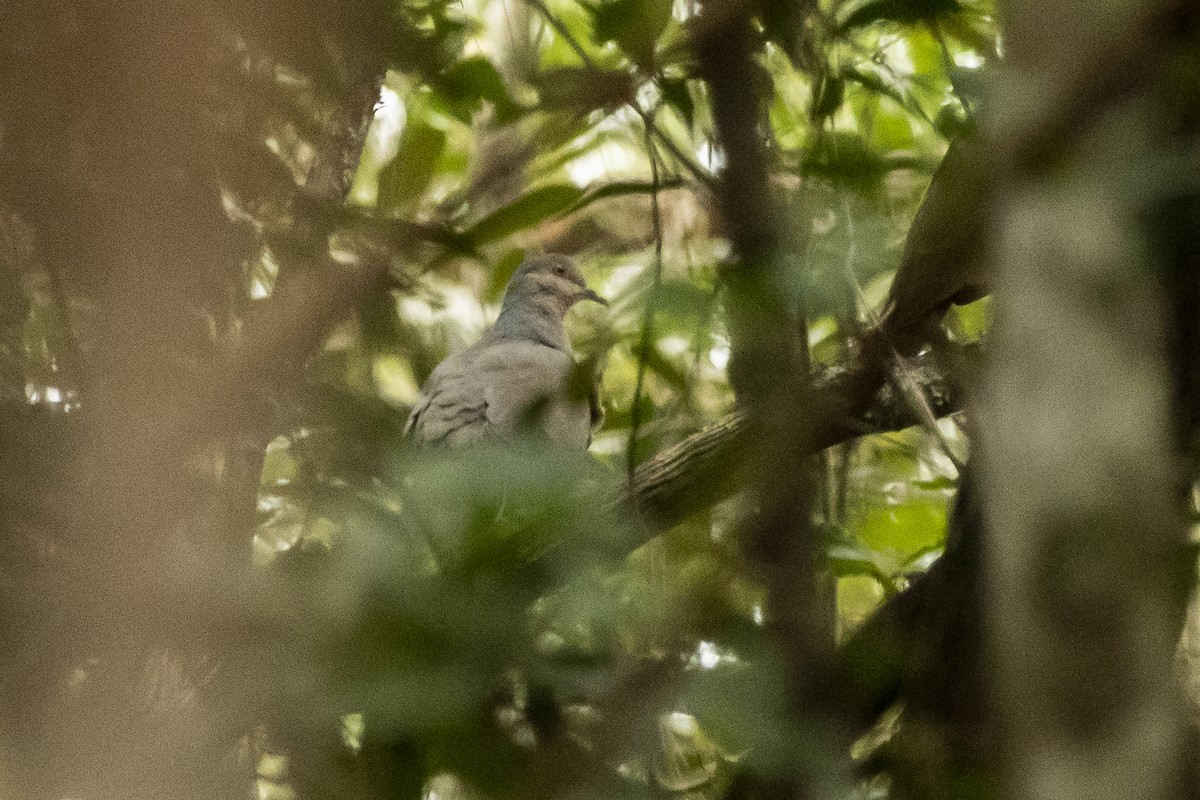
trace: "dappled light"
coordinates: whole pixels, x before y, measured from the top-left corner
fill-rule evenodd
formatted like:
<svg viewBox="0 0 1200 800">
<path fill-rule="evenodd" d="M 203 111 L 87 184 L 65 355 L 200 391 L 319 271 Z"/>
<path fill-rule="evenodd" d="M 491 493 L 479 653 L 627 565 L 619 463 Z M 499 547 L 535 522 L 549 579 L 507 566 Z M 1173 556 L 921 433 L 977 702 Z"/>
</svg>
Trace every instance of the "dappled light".
<svg viewBox="0 0 1200 800">
<path fill-rule="evenodd" d="M 1200 15 L 1183 0 L 1120 0 L 1102 7 L 973 0 L 396 0 L 126 3 L 16 0 L 0 8 L 0 611 L 0 796 L 21 800 L 396 800 L 811 800 L 1190 798 L 1200 794 L 1200 617 L 1194 609 L 1200 404 L 1200 224 L 1196 164 Z"/>
</svg>

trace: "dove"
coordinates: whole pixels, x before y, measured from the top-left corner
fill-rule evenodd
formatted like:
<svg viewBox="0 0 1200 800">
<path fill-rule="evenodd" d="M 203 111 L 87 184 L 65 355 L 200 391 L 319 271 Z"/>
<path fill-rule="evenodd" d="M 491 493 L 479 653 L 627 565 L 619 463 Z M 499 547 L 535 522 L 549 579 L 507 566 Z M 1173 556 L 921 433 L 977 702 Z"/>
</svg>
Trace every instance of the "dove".
<svg viewBox="0 0 1200 800">
<path fill-rule="evenodd" d="M 987 216 L 992 190 L 985 168 L 983 146 L 979 140 L 969 136 L 953 142 L 933 176 L 924 199 L 909 230 L 900 264 L 888 295 L 878 329 L 901 356 L 912 356 L 926 342 L 951 305 L 969 303 L 987 294 L 989 281 L 986 247 Z"/>
<path fill-rule="evenodd" d="M 567 313 L 578 301 L 589 300 L 607 305 L 604 299 L 588 287 L 575 262 L 567 256 L 549 254 L 526 259 L 507 284 L 499 317 L 475 344 L 441 362 L 428 377 L 406 422 L 405 435 L 421 447 L 456 448 L 489 441 L 510 441 L 526 430 L 543 434 L 553 445 L 584 450 L 590 444 L 591 432 L 600 415 L 595 391 L 578 390 L 577 369 L 563 321 Z"/>
</svg>

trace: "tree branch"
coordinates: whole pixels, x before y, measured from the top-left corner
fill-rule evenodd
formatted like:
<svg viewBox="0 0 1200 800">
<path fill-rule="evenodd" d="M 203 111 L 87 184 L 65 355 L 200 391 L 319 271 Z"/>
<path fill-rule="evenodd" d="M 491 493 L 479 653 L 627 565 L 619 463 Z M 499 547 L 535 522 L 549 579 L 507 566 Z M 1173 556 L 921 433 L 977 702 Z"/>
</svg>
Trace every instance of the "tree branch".
<svg viewBox="0 0 1200 800">
<path fill-rule="evenodd" d="M 691 514 L 729 497 L 742 485 L 740 475 L 749 434 L 748 418 L 743 412 L 737 411 L 642 462 L 635 471 L 632 482 L 615 492 L 609 505 L 633 509 L 650 534 L 671 528 Z M 865 434 L 895 431 L 921 423 L 920 416 L 900 394 L 887 385 L 864 402 L 850 394 L 858 385 L 856 378 L 872 367 L 863 366 L 854 371 L 843 371 L 818 380 L 813 392 L 815 409 L 849 409 L 866 406 L 860 413 L 826 414 L 812 432 L 814 452 Z M 963 406 L 962 393 L 927 363 L 913 367 L 913 376 L 934 415 L 940 418 L 958 412 Z M 965 346 L 957 354 L 969 359 L 977 355 L 978 346 Z"/>
</svg>

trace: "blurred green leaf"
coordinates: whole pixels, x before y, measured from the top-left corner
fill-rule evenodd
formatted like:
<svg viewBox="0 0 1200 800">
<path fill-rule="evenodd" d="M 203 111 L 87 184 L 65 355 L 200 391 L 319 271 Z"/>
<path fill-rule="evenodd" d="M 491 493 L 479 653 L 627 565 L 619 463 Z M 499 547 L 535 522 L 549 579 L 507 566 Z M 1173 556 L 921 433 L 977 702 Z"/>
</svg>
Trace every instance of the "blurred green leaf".
<svg viewBox="0 0 1200 800">
<path fill-rule="evenodd" d="M 881 559 L 878 553 L 870 549 L 847 543 L 835 543 L 828 548 L 826 558 L 829 569 L 838 577 L 859 576 L 871 577 L 887 590 L 892 590 L 893 580 L 890 573 L 895 569 L 894 559 Z"/>
<path fill-rule="evenodd" d="M 684 78 L 661 78 L 659 84 L 665 102 L 679 113 L 690 129 L 694 126 L 696 109 L 688 84 L 688 80 Z"/>
<path fill-rule="evenodd" d="M 914 159 L 909 156 L 887 156 L 877 151 L 861 136 L 851 133 L 838 132 L 825 135 L 819 138 L 814 146 L 804 153 L 801 169 L 807 175 L 826 179 L 837 185 L 851 189 L 864 197 L 873 199 L 880 196 L 883 178 L 891 171 L 901 167 L 912 166 Z"/>
<path fill-rule="evenodd" d="M 855 83 L 872 92 L 893 100 L 911 113 L 923 114 L 920 105 L 916 103 L 909 90 L 908 82 L 891 71 L 880 67 L 872 62 L 865 62 L 860 64 L 845 66 L 840 74 L 847 81 Z"/>
<path fill-rule="evenodd" d="M 955 341 L 974 342 L 981 340 L 986 334 L 990 327 L 992 314 L 991 297 L 986 296 L 976 301 L 961 306 L 953 305 L 945 321 Z"/>
<path fill-rule="evenodd" d="M 417 207 L 425 190 L 438 170 L 438 162 L 446 146 L 446 133 L 410 112 L 396 155 L 380 170 L 377 208 L 381 214 L 408 214 Z"/>
<path fill-rule="evenodd" d="M 584 195 L 570 208 L 572 212 L 583 209 L 600 200 L 633 195 L 644 195 L 653 194 L 654 186 L 651 181 L 611 181 L 589 187 Z M 674 178 L 660 182 L 659 191 L 684 186 L 682 179 Z"/>
<path fill-rule="evenodd" d="M 604 0 L 600 3 L 586 6 L 593 18 L 595 40 L 601 43 L 614 41 L 636 62 L 645 69 L 653 68 L 656 42 L 670 20 L 672 0 Z"/>
<path fill-rule="evenodd" d="M 687 377 L 686 372 L 675 365 L 662 351 L 659 347 L 651 346 L 645 356 L 645 361 L 648 369 L 661 378 L 676 391 L 685 392 L 687 387 Z M 642 353 L 635 351 L 635 356 L 640 358 Z"/>
<path fill-rule="evenodd" d="M 657 299 L 657 308 L 660 313 L 672 315 L 688 322 L 688 327 L 707 310 L 711 301 L 711 293 L 692 282 L 673 278 L 668 278 L 663 280 L 659 287 Z"/>
<path fill-rule="evenodd" d="M 845 15 L 839 25 L 839 30 L 844 31 L 865 26 L 880 21 L 888 21 L 906 24 L 913 24 L 933 20 L 959 11 L 962 7 L 958 0 L 866 0 L 865 2 L 850 4 L 850 9 Z"/>
<path fill-rule="evenodd" d="M 922 480 L 914 481 L 913 485 L 923 490 L 930 491 L 953 490 L 958 488 L 958 481 L 945 475 L 941 475 L 929 480 Z"/>
<path fill-rule="evenodd" d="M 435 91 L 433 98 L 441 103 L 448 112 L 467 124 L 483 100 L 491 104 L 498 124 L 508 124 L 520 118 L 524 111 L 513 99 L 505 83 L 493 64 L 482 55 L 469 57 L 455 63 L 433 80 L 431 84 Z"/>
<path fill-rule="evenodd" d="M 585 191 L 570 184 L 554 184 L 533 189 L 519 198 L 493 212 L 465 231 L 463 237 L 477 245 L 487 243 L 533 227 L 545 221 L 568 211 L 584 197 Z"/>
<path fill-rule="evenodd" d="M 870 510 L 855 531 L 860 542 L 876 554 L 875 559 L 886 555 L 893 566 L 885 572 L 893 573 L 912 558 L 927 549 L 941 546 L 945 539 L 947 518 L 944 499 L 928 500 L 922 498 L 895 505 Z"/>
<path fill-rule="evenodd" d="M 500 299 L 510 278 L 526 257 L 526 250 L 516 248 L 506 252 L 504 256 L 498 260 L 491 272 L 486 295 L 487 299 L 494 301 Z"/>
</svg>

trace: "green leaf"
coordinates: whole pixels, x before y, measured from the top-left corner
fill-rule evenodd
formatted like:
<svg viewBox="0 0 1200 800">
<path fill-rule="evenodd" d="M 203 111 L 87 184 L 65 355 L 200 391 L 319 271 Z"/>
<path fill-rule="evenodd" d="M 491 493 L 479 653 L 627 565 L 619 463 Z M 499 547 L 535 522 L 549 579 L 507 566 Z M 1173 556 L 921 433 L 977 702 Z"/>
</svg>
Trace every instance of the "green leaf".
<svg viewBox="0 0 1200 800">
<path fill-rule="evenodd" d="M 486 294 L 488 299 L 493 300 L 499 299 L 512 275 L 524 260 L 527 252 L 523 249 L 517 248 L 509 251 L 498 261 L 493 269 Z"/>
<path fill-rule="evenodd" d="M 672 3 L 668 0 L 608 0 L 601 3 L 587 7 L 593 18 L 595 40 L 601 43 L 616 42 L 636 63 L 645 68 L 653 67 L 656 43 L 671 18 Z"/>
<path fill-rule="evenodd" d="M 430 125 L 418 117 L 410 116 L 402 134 L 397 154 L 380 170 L 377 206 L 380 213 L 385 215 L 402 214 L 413 210 L 436 173 L 438 162 L 445 148 L 447 137 L 445 132 Z"/>
<path fill-rule="evenodd" d="M 958 488 L 958 484 L 957 480 L 944 475 L 940 475 L 928 480 L 919 480 L 913 481 L 913 486 L 928 491 L 934 491 L 953 490 Z"/>
<path fill-rule="evenodd" d="M 613 41 L 618 41 L 624 31 L 631 28 L 635 25 L 639 2 L 635 0 L 609 0 L 605 2 L 587 6 L 587 10 L 592 14 L 594 28 L 593 33 L 596 41 L 601 44 Z"/>
<path fill-rule="evenodd" d="M 885 567 L 893 567 L 885 559 L 883 564 L 877 553 L 866 548 L 844 543 L 836 543 L 829 547 L 826 554 L 826 562 L 836 577 L 865 576 L 873 578 L 886 588 L 891 589 L 893 582 Z"/>
<path fill-rule="evenodd" d="M 483 100 L 492 104 L 498 124 L 509 124 L 519 118 L 525 111 L 513 99 L 495 66 L 485 56 L 472 56 L 456 63 L 430 82 L 435 92 L 434 96 L 449 114 L 469 124 L 472 116 Z"/>
<path fill-rule="evenodd" d="M 859 65 L 848 66 L 842 69 L 840 75 L 845 81 L 854 83 L 876 94 L 890 98 L 910 112 L 920 114 L 921 110 L 912 97 L 905 80 L 870 62 L 864 62 Z"/>
<path fill-rule="evenodd" d="M 643 194 L 651 194 L 654 190 L 653 182 L 632 180 L 630 181 L 613 181 L 589 187 L 584 195 L 570 210 L 574 212 L 582 209 L 599 200 L 623 196 Z M 685 185 L 681 178 L 672 178 L 660 182 L 659 190 L 677 188 Z"/>
<path fill-rule="evenodd" d="M 878 554 L 898 557 L 898 567 L 926 549 L 943 546 L 946 532 L 946 513 L 944 501 L 930 501 L 920 500 L 899 505 L 875 509 L 868 514 L 856 531 L 860 542 Z"/>
<path fill-rule="evenodd" d="M 690 281 L 678 279 L 664 279 L 659 289 L 657 301 L 657 312 L 664 314 L 673 315 L 682 320 L 687 320 L 689 330 L 695 320 L 705 313 L 711 301 L 711 294 Z"/>
<path fill-rule="evenodd" d="M 839 32 L 866 26 L 878 21 L 888 21 L 906 24 L 914 24 L 928 21 L 960 11 L 961 6 L 958 0 L 867 0 L 861 4 L 853 5 L 851 10 L 838 26 Z"/>
<path fill-rule="evenodd" d="M 466 239 L 478 245 L 504 238 L 517 232 L 531 228 L 546 220 L 568 211 L 579 202 L 585 191 L 573 185 L 555 184 L 534 189 L 483 218 L 463 234 Z"/>
<path fill-rule="evenodd" d="M 952 306 L 951 313 L 947 315 L 946 325 L 950 328 L 951 334 L 956 341 L 969 342 L 977 342 L 985 336 L 990 326 L 991 320 L 991 299 L 989 295 L 974 302 L 959 306 Z"/>
<path fill-rule="evenodd" d="M 645 354 L 645 361 L 648 369 L 656 374 L 675 390 L 679 392 L 685 392 L 687 388 L 687 373 L 675 366 L 670 360 L 659 348 L 652 345 Z M 643 355 L 639 344 L 633 348 L 633 354 L 636 360 Z"/>
<path fill-rule="evenodd" d="M 893 169 L 913 166 L 913 159 L 909 157 L 891 157 L 879 152 L 856 133 L 835 133 L 823 136 L 817 140 L 816 146 L 805 152 L 801 167 L 804 174 L 829 180 L 837 185 L 852 189 L 867 198 L 878 197 L 885 176 Z"/>
<path fill-rule="evenodd" d="M 690 130 L 694 125 L 695 113 L 695 104 L 687 84 L 687 78 L 663 78 L 658 82 L 664 99 L 669 106 L 677 111 L 687 124 Z"/>
</svg>

